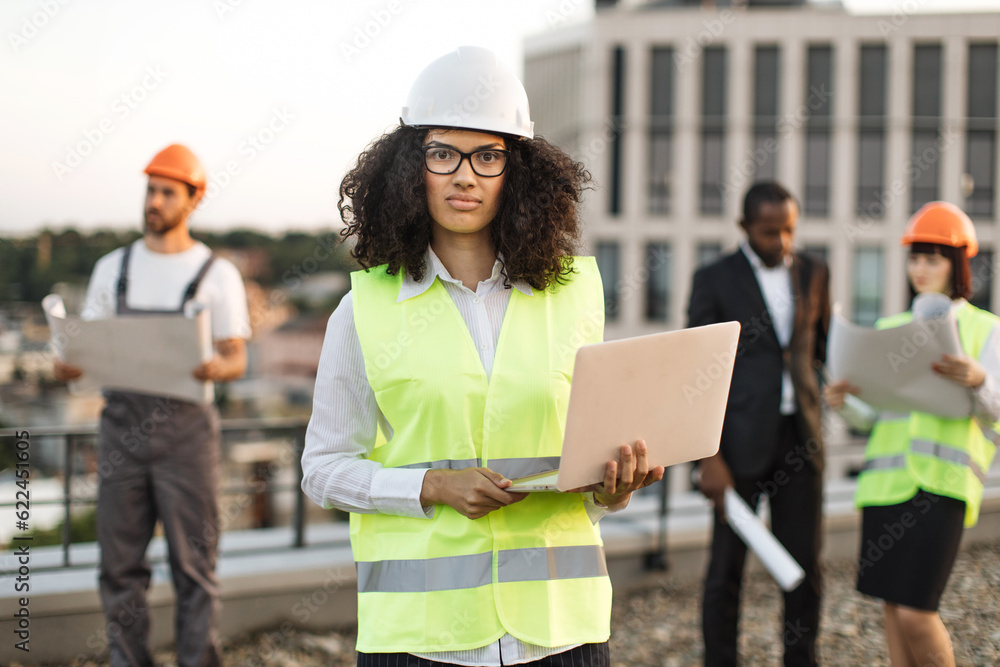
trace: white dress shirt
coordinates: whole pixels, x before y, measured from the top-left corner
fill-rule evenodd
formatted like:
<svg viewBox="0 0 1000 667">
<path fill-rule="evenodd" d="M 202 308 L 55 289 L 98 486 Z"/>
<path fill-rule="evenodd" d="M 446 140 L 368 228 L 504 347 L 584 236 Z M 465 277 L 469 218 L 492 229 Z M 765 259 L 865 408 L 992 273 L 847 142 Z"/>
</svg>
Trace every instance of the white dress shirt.
<svg viewBox="0 0 1000 667">
<path fill-rule="evenodd" d="M 752 266 L 780 345 L 785 350 L 788 346 L 793 332 L 795 313 L 794 294 L 790 269 L 792 261 L 791 255 L 785 255 L 784 261 L 773 267 L 767 267 L 744 238 L 739 245 Z M 782 375 L 782 387 L 780 411 L 784 416 L 796 413 L 795 394 L 789 370 L 785 368 Z"/>
<path fill-rule="evenodd" d="M 302 459 L 304 492 L 317 504 L 357 513 L 382 513 L 418 518 L 432 518 L 435 506 L 423 507 L 419 499 L 426 470 L 389 468 L 367 458 L 374 447 L 378 423 L 389 438 L 394 430 L 379 409 L 365 372 L 363 355 L 354 322 L 352 294 L 348 293 L 330 317 L 317 373 L 312 416 L 308 426 Z M 434 252 L 428 247 L 424 279 L 417 281 L 405 274 L 397 302 L 420 295 L 439 279 L 458 309 L 474 342 L 487 377 L 491 375 L 498 338 L 511 291 L 505 288 L 500 259 L 495 262 L 490 278 L 479 283 L 474 292 L 451 276 Z M 497 641 L 476 649 L 419 655 L 433 660 L 461 665 L 511 665 L 538 660 L 548 655 L 568 650 L 578 645 L 550 648 L 526 644 L 507 634 Z M 608 510 L 593 504 L 592 494 L 585 494 L 588 515 L 595 524 Z M 511 281 L 512 288 L 531 296 L 532 288 L 523 281 Z"/>
</svg>

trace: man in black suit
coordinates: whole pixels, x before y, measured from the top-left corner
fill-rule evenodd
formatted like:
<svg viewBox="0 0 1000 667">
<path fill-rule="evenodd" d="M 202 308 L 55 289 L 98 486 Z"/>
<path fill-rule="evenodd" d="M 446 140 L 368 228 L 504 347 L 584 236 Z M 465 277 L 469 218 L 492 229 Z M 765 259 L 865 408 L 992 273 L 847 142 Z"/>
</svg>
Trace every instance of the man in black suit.
<svg viewBox="0 0 1000 667">
<path fill-rule="evenodd" d="M 730 485 L 755 509 L 762 494 L 768 496 L 774 534 L 806 572 L 805 581 L 784 597 L 785 622 L 781 632 L 785 666 L 817 665 L 816 640 L 818 631 L 821 584 L 819 563 L 823 460 L 818 365 L 824 362 L 829 316 L 828 271 L 822 260 L 792 251 L 799 206 L 785 188 L 774 182 L 755 183 L 746 194 L 740 225 L 746 235 L 739 250 L 695 272 L 689 306 L 689 327 L 736 320 L 742 325 L 719 453 L 700 462 L 700 488 L 716 507 L 709 568 L 706 576 L 703 603 L 703 629 L 706 667 L 737 665 L 737 632 L 740 591 L 747 548 L 724 520 L 724 490 Z"/>
</svg>

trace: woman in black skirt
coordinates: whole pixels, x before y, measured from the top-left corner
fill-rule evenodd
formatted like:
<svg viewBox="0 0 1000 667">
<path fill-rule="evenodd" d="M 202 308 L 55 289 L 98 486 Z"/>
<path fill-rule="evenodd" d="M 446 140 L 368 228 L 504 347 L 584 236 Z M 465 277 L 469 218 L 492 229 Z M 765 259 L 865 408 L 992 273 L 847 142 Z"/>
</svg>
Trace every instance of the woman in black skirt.
<svg viewBox="0 0 1000 667">
<path fill-rule="evenodd" d="M 994 455 L 1000 414 L 1000 319 L 966 302 L 971 292 L 970 259 L 979 249 L 972 221 L 958 208 L 943 202 L 932 202 L 919 210 L 910 221 L 901 243 L 910 247 L 907 270 L 914 309 L 876 322 L 876 328 L 887 329 L 912 323 L 916 312 L 932 304 L 936 292 L 956 321 L 962 355 L 943 355 L 929 370 L 969 390 L 969 416 L 957 419 L 921 412 L 895 413 L 884 411 L 866 425 L 861 402 L 845 401 L 845 394 L 860 394 L 845 378 L 829 384 L 824 390 L 826 401 L 856 427 L 873 426 L 858 484 L 856 504 L 863 509 L 857 591 L 885 601 L 885 631 L 892 666 L 955 665 L 950 635 L 938 615 L 938 605 L 956 557 L 964 526 L 972 526 L 978 518 L 985 476 Z M 926 345 L 943 320 L 919 318 L 924 324 L 901 335 L 899 360 L 905 363 L 919 346 Z"/>
</svg>

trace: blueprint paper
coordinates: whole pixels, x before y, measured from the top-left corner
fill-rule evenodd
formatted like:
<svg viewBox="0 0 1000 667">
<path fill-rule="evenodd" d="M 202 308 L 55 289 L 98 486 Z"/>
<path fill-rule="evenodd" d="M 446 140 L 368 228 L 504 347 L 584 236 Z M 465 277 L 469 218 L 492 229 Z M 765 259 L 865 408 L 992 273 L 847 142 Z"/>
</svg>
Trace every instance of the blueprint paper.
<svg viewBox="0 0 1000 667">
<path fill-rule="evenodd" d="M 948 308 L 941 317 L 915 320 L 903 326 L 879 330 L 855 325 L 847 320 L 835 309 L 831 325 L 828 344 L 828 368 L 832 380 L 846 380 L 861 390 L 857 397 L 879 410 L 902 413 L 920 411 L 948 418 L 963 418 L 972 415 L 972 402 L 969 390 L 934 373 L 930 364 L 940 361 L 943 354 L 962 356 L 955 316 Z"/>
<path fill-rule="evenodd" d="M 199 364 L 211 358 L 213 351 L 209 312 L 202 308 L 191 308 L 187 314 L 167 315 L 145 315 L 90 321 L 67 315 L 61 297 L 53 294 L 43 298 L 42 305 L 51 333 L 53 350 L 65 363 L 80 367 L 84 375 L 69 384 L 71 393 L 88 393 L 105 389 L 114 389 L 175 398 L 196 403 L 210 403 L 214 397 L 214 384 L 195 379 L 192 372 Z"/>
</svg>

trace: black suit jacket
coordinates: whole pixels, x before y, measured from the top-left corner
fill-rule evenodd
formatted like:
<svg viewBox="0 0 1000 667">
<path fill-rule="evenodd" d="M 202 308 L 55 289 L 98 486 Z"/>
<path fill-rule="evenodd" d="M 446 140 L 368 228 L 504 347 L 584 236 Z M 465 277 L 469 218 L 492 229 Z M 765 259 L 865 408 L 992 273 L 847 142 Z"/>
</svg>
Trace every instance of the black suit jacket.
<svg viewBox="0 0 1000 667">
<path fill-rule="evenodd" d="M 720 446 L 722 456 L 735 477 L 753 477 L 764 474 L 774 459 L 778 436 L 783 368 L 788 367 L 795 391 L 799 432 L 802 438 L 800 457 L 803 462 L 822 472 L 824 460 L 823 454 L 818 366 L 825 361 L 829 313 L 828 269 L 819 258 L 801 254 L 793 254 L 791 269 L 795 306 L 794 327 L 788 349 L 781 348 L 752 266 L 741 249 L 699 270 L 694 275 L 688 313 L 688 327 L 735 320 L 742 326 Z"/>
</svg>

